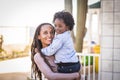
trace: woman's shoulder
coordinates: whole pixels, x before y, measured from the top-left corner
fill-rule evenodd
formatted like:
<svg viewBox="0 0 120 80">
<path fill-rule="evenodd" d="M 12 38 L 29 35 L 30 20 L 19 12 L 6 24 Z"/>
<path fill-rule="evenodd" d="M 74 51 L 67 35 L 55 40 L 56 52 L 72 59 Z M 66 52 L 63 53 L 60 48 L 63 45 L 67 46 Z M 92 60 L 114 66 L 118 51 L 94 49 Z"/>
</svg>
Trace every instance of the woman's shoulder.
<svg viewBox="0 0 120 80">
<path fill-rule="evenodd" d="M 43 60 L 42 55 L 41 57 L 40 53 L 36 53 L 34 56 L 34 60 L 37 64 L 37 62 Z"/>
</svg>

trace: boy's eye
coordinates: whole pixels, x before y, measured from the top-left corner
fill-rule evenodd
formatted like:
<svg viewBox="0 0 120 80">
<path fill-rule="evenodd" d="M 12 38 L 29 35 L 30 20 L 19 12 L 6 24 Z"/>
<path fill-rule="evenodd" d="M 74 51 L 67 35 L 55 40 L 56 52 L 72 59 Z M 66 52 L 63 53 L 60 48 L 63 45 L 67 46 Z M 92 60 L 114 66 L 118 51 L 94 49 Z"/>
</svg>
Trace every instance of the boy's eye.
<svg viewBox="0 0 120 80">
<path fill-rule="evenodd" d="M 63 26 L 55 26 L 55 28 L 61 28 Z"/>
<path fill-rule="evenodd" d="M 61 28 L 61 26 L 58 26 L 58 28 Z"/>
<path fill-rule="evenodd" d="M 57 26 L 55 25 L 54 25 L 55 27 Z"/>
</svg>

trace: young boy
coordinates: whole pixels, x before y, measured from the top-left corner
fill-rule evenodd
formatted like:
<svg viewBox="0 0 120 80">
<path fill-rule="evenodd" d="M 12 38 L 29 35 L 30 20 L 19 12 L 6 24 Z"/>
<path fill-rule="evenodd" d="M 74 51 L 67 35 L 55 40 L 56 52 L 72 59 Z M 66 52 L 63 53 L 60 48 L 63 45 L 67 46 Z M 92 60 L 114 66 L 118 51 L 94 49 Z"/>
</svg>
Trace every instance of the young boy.
<svg viewBox="0 0 120 80">
<path fill-rule="evenodd" d="M 80 63 L 76 54 L 76 51 L 75 51 L 73 42 L 70 31 L 72 31 L 73 30 L 74 22 L 73 16 L 68 12 L 62 11 L 55 13 L 53 20 L 53 22 L 55 26 L 55 30 L 56 34 L 54 39 L 53 40 L 53 41 L 49 46 L 42 49 L 41 50 L 41 51 L 44 55 L 49 56 L 54 55 L 55 57 L 55 62 L 58 66 L 57 70 L 59 71 L 57 72 L 64 73 L 69 73 L 78 72 L 80 69 Z"/>
</svg>

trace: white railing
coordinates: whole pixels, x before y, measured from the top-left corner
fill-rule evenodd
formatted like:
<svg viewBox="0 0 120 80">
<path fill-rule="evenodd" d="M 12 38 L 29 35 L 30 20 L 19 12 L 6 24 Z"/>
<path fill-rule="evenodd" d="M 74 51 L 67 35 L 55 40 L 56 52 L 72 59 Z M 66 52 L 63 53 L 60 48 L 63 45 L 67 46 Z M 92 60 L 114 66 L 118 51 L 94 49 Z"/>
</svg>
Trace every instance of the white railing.
<svg viewBox="0 0 120 80">
<path fill-rule="evenodd" d="M 77 53 L 78 56 L 79 56 L 80 62 L 81 62 L 82 66 L 81 66 L 81 70 L 80 71 L 81 71 L 81 80 L 100 80 L 100 54 L 98 54 L 97 53 L 95 54 L 95 53 L 93 53 L 91 54 L 91 53 L 88 54 L 88 53 Z M 96 72 L 95 68 L 97 68 L 98 67 L 98 71 Z M 88 57 L 88 59 L 86 63 L 86 56 Z M 91 63 L 91 60 L 92 60 L 92 63 Z M 93 58 L 91 59 L 91 57 Z M 98 61 L 96 62 L 96 60 Z M 96 67 L 96 66 L 98 66 Z M 96 63 L 97 63 L 97 64 Z M 87 66 L 86 66 L 87 65 Z"/>
</svg>

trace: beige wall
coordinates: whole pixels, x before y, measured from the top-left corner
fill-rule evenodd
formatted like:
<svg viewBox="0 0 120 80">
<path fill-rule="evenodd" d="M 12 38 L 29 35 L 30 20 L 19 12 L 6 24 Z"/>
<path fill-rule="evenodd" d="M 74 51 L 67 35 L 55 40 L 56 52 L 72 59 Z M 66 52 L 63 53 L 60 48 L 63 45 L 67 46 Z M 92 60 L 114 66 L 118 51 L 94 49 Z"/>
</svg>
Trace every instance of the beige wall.
<svg viewBox="0 0 120 80">
<path fill-rule="evenodd" d="M 101 17 L 102 21 L 101 23 L 102 27 L 101 32 L 102 33 L 101 36 L 101 79 L 99 80 L 120 80 L 120 0 L 101 0 L 101 14 L 102 12 Z"/>
</svg>

